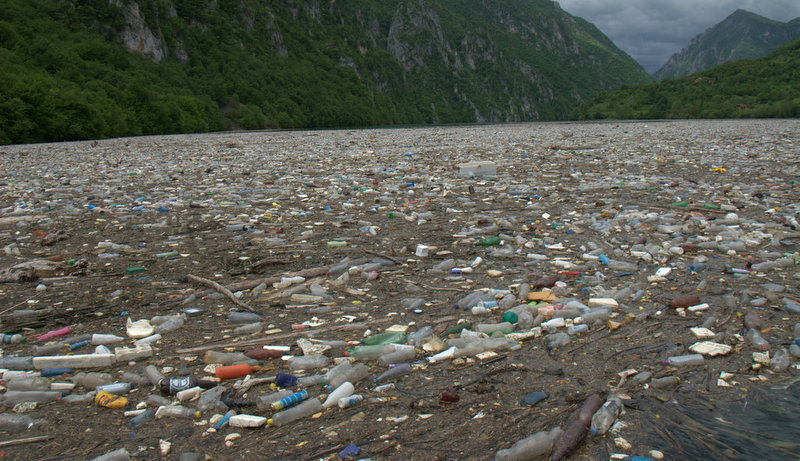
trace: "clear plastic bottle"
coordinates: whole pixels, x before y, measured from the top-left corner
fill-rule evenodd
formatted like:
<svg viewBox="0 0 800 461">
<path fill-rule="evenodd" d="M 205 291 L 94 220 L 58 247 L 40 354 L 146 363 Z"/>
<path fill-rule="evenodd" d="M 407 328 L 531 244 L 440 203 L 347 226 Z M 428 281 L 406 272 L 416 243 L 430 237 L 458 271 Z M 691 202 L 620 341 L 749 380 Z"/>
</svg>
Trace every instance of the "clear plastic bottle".
<svg viewBox="0 0 800 461">
<path fill-rule="evenodd" d="M 780 348 L 773 356 L 770 361 L 770 369 L 775 372 L 783 372 L 788 368 L 791 363 L 789 352 L 786 348 Z"/>
<path fill-rule="evenodd" d="M 590 431 L 592 435 L 605 434 L 614 422 L 615 422 L 621 411 L 623 406 L 622 400 L 615 396 L 611 396 L 593 416 L 591 422 L 591 427 Z"/>
<path fill-rule="evenodd" d="M 433 334 L 433 328 L 430 326 L 424 326 L 415 332 L 408 335 L 408 342 L 410 345 L 419 346 L 427 338 Z"/>
<path fill-rule="evenodd" d="M 768 350 L 769 346 L 769 342 L 763 338 L 758 330 L 754 329 L 750 329 L 746 334 L 746 338 L 748 342 L 752 348 L 758 351 L 764 351 Z"/>
<path fill-rule="evenodd" d="M 10 432 L 21 432 L 30 429 L 35 423 L 33 419 L 26 415 L 20 415 L 12 413 L 2 413 L 0 416 L 0 430 Z"/>
<path fill-rule="evenodd" d="M 151 409 L 146 409 L 144 412 L 134 417 L 130 420 L 129 424 L 131 428 L 135 429 L 149 421 L 153 419 L 155 415 L 155 411 Z"/>
<path fill-rule="evenodd" d="M 291 423 L 296 420 L 313 414 L 323 410 L 321 402 L 317 398 L 313 398 L 291 408 L 273 414 L 271 419 L 268 420 L 268 424 L 276 426 L 280 426 Z"/>
<path fill-rule="evenodd" d="M 259 315 L 255 313 L 247 312 L 241 312 L 235 311 L 229 313 L 228 320 L 233 323 L 249 323 L 262 322 L 263 318 Z"/>
<path fill-rule="evenodd" d="M 13 370 L 34 370 L 33 357 L 29 356 L 22 356 L 18 357 L 10 356 L 5 357 L 0 357 L 0 368 L 8 369 Z"/>
<path fill-rule="evenodd" d="M 127 461 L 131 460 L 129 452 L 124 448 L 120 448 L 122 449 L 115 450 L 91 459 L 90 461 Z"/>
<path fill-rule="evenodd" d="M 204 354 L 204 362 L 207 364 L 211 364 L 215 363 L 225 365 L 229 365 L 237 363 L 248 363 L 256 366 L 258 362 L 247 357 L 244 353 L 238 352 L 226 352 L 210 350 Z"/>
<path fill-rule="evenodd" d="M 329 390 L 335 389 L 347 381 L 355 384 L 369 375 L 369 369 L 364 363 L 357 363 L 340 375 L 334 377 L 330 380 L 325 382 L 329 385 L 325 388 Z"/>
<path fill-rule="evenodd" d="M 61 391 L 44 391 L 40 390 L 36 391 L 16 391 L 8 390 L 0 399 L 0 403 L 10 407 L 22 402 L 28 402 L 45 403 L 59 400 L 63 395 Z"/>
<path fill-rule="evenodd" d="M 170 332 L 176 330 L 181 327 L 185 324 L 185 315 L 181 314 L 177 314 L 166 319 L 162 322 L 156 325 L 154 329 L 155 333 L 162 334 Z"/>
<path fill-rule="evenodd" d="M 145 367 L 144 373 L 150 383 L 154 386 L 158 385 L 164 378 L 164 376 L 158 369 L 155 365 L 150 364 Z"/>
<path fill-rule="evenodd" d="M 183 406 L 176 405 L 174 406 L 163 406 L 158 408 L 155 415 L 157 419 L 166 417 L 185 418 L 199 418 L 202 412 Z"/>
<path fill-rule="evenodd" d="M 87 389 L 94 389 L 98 386 L 109 384 L 111 384 L 114 380 L 112 375 L 108 373 L 92 372 L 79 372 L 72 377 L 72 381 L 75 385 L 83 387 Z"/>
<path fill-rule="evenodd" d="M 413 348 L 405 348 L 400 350 L 395 351 L 384 354 L 379 357 L 380 362 L 385 365 L 389 365 L 408 362 L 414 360 L 417 351 Z"/>
<path fill-rule="evenodd" d="M 704 365 L 704 357 L 700 354 L 689 354 L 687 355 L 675 356 L 669 357 L 662 363 L 674 366 L 689 366 Z"/>
<path fill-rule="evenodd" d="M 567 344 L 570 342 L 570 336 L 566 333 L 562 332 L 558 332 L 547 336 L 548 342 L 547 349 L 552 350 Z"/>
<path fill-rule="evenodd" d="M 126 339 L 117 335 L 109 334 L 93 334 L 91 337 L 91 345 L 111 344 L 123 341 Z"/>
<path fill-rule="evenodd" d="M 289 359 L 287 364 L 290 371 L 307 370 L 321 368 L 327 366 L 330 360 L 328 357 L 321 354 L 317 354 L 313 355 L 294 356 Z"/>
<path fill-rule="evenodd" d="M 40 377 L 26 377 L 24 378 L 14 379 L 5 383 L 5 387 L 9 390 L 23 391 L 46 390 L 50 390 L 50 380 Z"/>
<path fill-rule="evenodd" d="M 407 374 L 411 372 L 412 368 L 410 364 L 406 363 L 403 363 L 392 367 L 382 373 L 372 381 L 378 382 L 399 377 Z"/>
<path fill-rule="evenodd" d="M 499 450 L 495 455 L 495 461 L 521 461 L 532 460 L 550 453 L 556 440 L 564 433 L 558 426 L 548 431 L 542 431 L 522 439 L 513 444 L 510 448 Z"/>
</svg>

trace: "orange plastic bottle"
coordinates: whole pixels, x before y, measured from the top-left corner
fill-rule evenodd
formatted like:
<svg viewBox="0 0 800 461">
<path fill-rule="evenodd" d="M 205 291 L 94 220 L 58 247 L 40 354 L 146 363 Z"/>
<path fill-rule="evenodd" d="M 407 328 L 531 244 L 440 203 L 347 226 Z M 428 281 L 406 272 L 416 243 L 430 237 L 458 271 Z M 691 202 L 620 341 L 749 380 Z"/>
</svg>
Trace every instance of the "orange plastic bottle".
<svg viewBox="0 0 800 461">
<path fill-rule="evenodd" d="M 223 379 L 227 379 L 240 377 L 251 373 L 255 371 L 258 371 L 262 368 L 258 366 L 252 366 L 248 364 L 237 364 L 235 365 L 223 366 L 216 369 L 215 373 L 218 378 Z"/>
</svg>

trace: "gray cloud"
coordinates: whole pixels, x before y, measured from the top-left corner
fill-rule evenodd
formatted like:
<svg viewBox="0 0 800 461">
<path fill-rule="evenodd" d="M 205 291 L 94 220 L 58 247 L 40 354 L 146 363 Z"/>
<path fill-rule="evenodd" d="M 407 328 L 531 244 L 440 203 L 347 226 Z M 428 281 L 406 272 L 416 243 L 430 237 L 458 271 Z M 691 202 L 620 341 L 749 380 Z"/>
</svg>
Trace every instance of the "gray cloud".
<svg viewBox="0 0 800 461">
<path fill-rule="evenodd" d="M 800 2 L 795 0 L 601 0 L 558 0 L 563 10 L 593 23 L 620 48 L 632 56 L 650 73 L 661 67 L 671 55 L 679 51 L 695 36 L 723 20 L 737 9 L 744 9 L 771 19 L 785 22 L 800 16 Z"/>
</svg>

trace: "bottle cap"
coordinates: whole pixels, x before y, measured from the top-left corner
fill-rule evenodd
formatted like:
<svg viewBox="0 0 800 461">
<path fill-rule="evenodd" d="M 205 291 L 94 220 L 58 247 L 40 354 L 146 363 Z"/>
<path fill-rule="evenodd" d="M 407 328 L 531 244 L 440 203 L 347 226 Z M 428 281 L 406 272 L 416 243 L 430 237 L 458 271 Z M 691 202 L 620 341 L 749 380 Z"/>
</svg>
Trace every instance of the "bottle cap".
<svg viewBox="0 0 800 461">
<path fill-rule="evenodd" d="M 267 425 L 273 425 L 273 421 L 271 418 L 267 420 Z"/>
<path fill-rule="evenodd" d="M 597 434 L 597 428 L 592 428 L 591 427 L 590 432 L 593 436 Z"/>
</svg>

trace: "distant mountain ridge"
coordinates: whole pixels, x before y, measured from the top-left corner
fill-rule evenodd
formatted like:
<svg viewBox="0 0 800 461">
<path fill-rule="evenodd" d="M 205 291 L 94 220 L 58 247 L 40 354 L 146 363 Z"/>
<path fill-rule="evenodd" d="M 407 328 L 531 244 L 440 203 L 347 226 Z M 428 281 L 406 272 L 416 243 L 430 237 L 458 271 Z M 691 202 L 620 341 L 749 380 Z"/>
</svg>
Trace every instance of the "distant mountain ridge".
<svg viewBox="0 0 800 461">
<path fill-rule="evenodd" d="M 705 70 L 727 61 L 740 59 L 759 58 L 776 49 L 784 44 L 800 37 L 800 17 L 786 23 L 772 20 L 745 10 L 738 9 L 721 22 L 693 38 L 685 48 L 670 57 L 667 62 L 653 74 L 659 80 L 681 77 Z"/>
<path fill-rule="evenodd" d="M 0 144 L 236 129 L 343 127 L 444 123 L 505 122 L 564 119 L 572 108 L 602 91 L 625 85 L 653 81 L 651 76 L 593 25 L 569 14 L 551 0 L 282 0 L 3 0 L 4 10 L 0 28 Z"/>
</svg>

